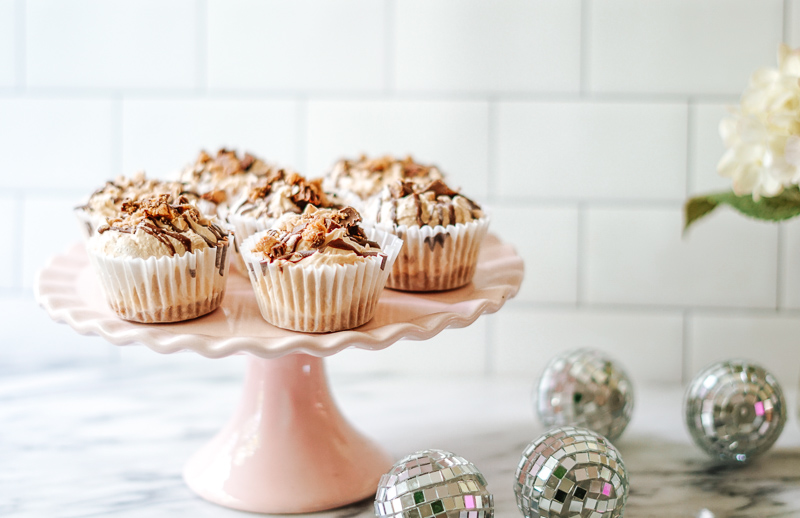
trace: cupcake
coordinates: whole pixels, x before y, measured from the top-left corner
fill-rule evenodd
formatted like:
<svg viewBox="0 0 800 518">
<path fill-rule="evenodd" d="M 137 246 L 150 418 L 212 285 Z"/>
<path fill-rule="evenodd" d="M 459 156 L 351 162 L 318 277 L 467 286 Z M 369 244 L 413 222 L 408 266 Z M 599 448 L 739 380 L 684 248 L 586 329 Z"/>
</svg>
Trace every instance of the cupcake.
<svg viewBox="0 0 800 518">
<path fill-rule="evenodd" d="M 398 180 L 385 187 L 381 194 L 370 202 L 364 213 L 364 221 L 392 233 L 404 240 L 404 246 L 386 283 L 389 288 L 406 291 L 438 291 L 458 288 L 470 282 L 475 271 L 479 249 L 490 220 L 478 204 L 448 187 L 442 180 L 437 179 L 425 184 L 410 181 Z"/>
<path fill-rule="evenodd" d="M 195 163 L 185 168 L 179 175 L 179 180 L 188 184 L 205 199 L 214 202 L 218 209 L 217 215 L 224 219 L 227 212 L 227 207 L 259 181 L 272 173 L 275 167 L 248 153 L 240 156 L 234 151 L 221 148 L 214 157 L 202 150 Z"/>
<path fill-rule="evenodd" d="M 79 221 L 86 239 L 90 238 L 97 228 L 106 223 L 107 219 L 116 217 L 120 212 L 123 202 L 137 200 L 161 194 L 169 194 L 175 199 L 183 195 L 190 203 L 197 204 L 203 212 L 214 212 L 213 206 L 205 205 L 200 196 L 191 190 L 190 186 L 184 182 L 148 179 L 145 173 L 141 171 L 130 177 L 120 176 L 114 180 L 110 181 L 90 195 L 86 203 L 75 208 L 75 214 Z"/>
<path fill-rule="evenodd" d="M 214 217 L 208 218 L 203 215 L 182 196 L 174 205 L 169 194 L 162 195 L 123 203 L 118 217 L 111 219 L 94 233 L 88 243 L 90 260 L 99 277 L 106 299 L 113 310 L 123 319 L 145 323 L 182 321 L 201 316 L 214 310 L 222 303 L 228 271 L 228 250 L 234 236 L 217 223 Z"/>
<path fill-rule="evenodd" d="M 361 216 L 351 207 L 340 209 L 318 209 L 309 205 L 303 214 L 286 214 L 270 229 L 257 233 L 243 242 L 241 248 L 262 316 L 267 322 L 281 328 L 297 331 L 317 333 L 338 331 L 361 326 L 373 317 L 381 291 L 403 242 L 391 234 L 374 229 L 368 234 L 358 225 Z"/>
<path fill-rule="evenodd" d="M 242 242 L 255 233 L 269 228 L 283 215 L 289 213 L 301 214 L 309 206 L 320 208 L 332 208 L 338 205 L 322 191 L 321 179 L 310 181 L 299 174 L 281 169 L 272 171 L 262 178 L 241 197 L 228 208 L 227 221 L 234 227 L 238 240 Z M 242 274 L 247 275 L 241 256 L 238 252 L 235 256 L 237 268 Z"/>
<path fill-rule="evenodd" d="M 341 197 L 344 202 L 361 210 L 365 207 L 365 202 L 377 195 L 389 184 L 399 180 L 405 180 L 426 183 L 437 179 L 441 180 L 445 178 L 437 166 L 417 164 L 410 156 L 401 160 L 388 156 L 372 159 L 362 155 L 358 160 L 349 160 L 345 159 L 338 161 L 326 175 L 323 181 L 324 189 Z"/>
</svg>

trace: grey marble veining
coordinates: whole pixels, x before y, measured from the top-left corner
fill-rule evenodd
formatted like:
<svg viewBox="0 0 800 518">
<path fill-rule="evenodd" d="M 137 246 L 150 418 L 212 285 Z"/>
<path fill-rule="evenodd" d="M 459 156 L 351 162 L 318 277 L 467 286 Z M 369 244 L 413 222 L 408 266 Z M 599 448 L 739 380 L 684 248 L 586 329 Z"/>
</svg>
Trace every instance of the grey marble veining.
<svg viewBox="0 0 800 518">
<path fill-rule="evenodd" d="M 145 517 L 240 518 L 253 515 L 211 505 L 190 492 L 179 475 L 186 459 L 225 423 L 238 397 L 244 368 L 240 358 L 212 361 L 179 354 L 146 362 L 122 361 L 112 367 L 65 367 L 4 376 L 0 381 L 0 515 L 21 518 Z M 332 391 L 344 414 L 360 429 L 383 444 L 397 458 L 425 448 L 448 449 L 470 460 L 484 472 L 496 502 L 496 517 L 520 517 L 513 499 L 513 473 L 524 446 L 544 430 L 534 417 L 530 394 L 534 379 L 461 379 L 449 373 L 438 377 L 396 377 L 373 374 L 331 380 Z M 625 515 L 631 517 L 773 517 L 800 516 L 800 432 L 796 415 L 792 413 L 782 436 L 770 453 L 743 468 L 726 468 L 709 460 L 692 443 L 682 424 L 681 387 L 639 388 L 631 426 L 616 443 L 631 475 L 631 494 Z M 311 516 L 322 518 L 371 517 L 371 501 Z M 795 391 L 787 386 L 791 409 L 796 408 Z"/>
</svg>

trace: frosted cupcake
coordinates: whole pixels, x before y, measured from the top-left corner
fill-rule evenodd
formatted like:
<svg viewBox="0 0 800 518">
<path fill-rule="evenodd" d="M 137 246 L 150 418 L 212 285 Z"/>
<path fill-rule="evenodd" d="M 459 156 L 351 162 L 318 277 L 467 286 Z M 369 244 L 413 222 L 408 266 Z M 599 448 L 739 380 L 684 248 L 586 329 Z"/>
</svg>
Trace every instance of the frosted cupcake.
<svg viewBox="0 0 800 518">
<path fill-rule="evenodd" d="M 227 213 L 227 207 L 235 200 L 245 193 L 253 186 L 275 170 L 274 166 L 248 153 L 241 156 L 234 151 L 222 148 L 213 157 L 204 151 L 200 152 L 194 164 L 187 167 L 180 173 L 179 180 L 188 184 L 205 199 L 214 202 L 218 209 L 217 215 L 224 218 Z"/>
<path fill-rule="evenodd" d="M 372 199 L 364 213 L 364 221 L 392 233 L 403 239 L 404 245 L 387 282 L 387 287 L 405 291 L 438 291 L 458 288 L 470 282 L 475 272 L 480 245 L 488 229 L 489 218 L 477 203 L 451 189 L 441 180 L 437 179 L 426 184 L 400 180 L 385 187 L 380 196 Z"/>
<path fill-rule="evenodd" d="M 418 164 L 410 156 L 402 160 L 387 156 L 371 159 L 363 155 L 357 160 L 343 159 L 337 162 L 325 176 L 323 180 L 323 186 L 326 191 L 333 193 L 342 198 L 343 202 L 362 210 L 368 200 L 378 195 L 388 185 L 399 180 L 405 180 L 423 183 L 427 183 L 437 179 L 441 180 L 445 178 L 437 166 Z"/>
<path fill-rule="evenodd" d="M 260 180 L 257 186 L 251 187 L 247 193 L 230 206 L 226 219 L 234 228 L 240 243 L 257 232 L 268 229 L 283 215 L 289 213 L 302 214 L 308 205 L 320 208 L 329 208 L 336 207 L 335 202 L 322 191 L 321 180 L 310 181 L 295 172 L 278 169 L 271 172 Z M 247 276 L 241 256 L 238 252 L 235 257 L 237 268 Z"/>
<path fill-rule="evenodd" d="M 121 213 L 96 231 L 88 243 L 90 260 L 99 277 L 107 302 L 121 318 L 137 322 L 175 322 L 199 317 L 216 309 L 223 300 L 228 271 L 228 250 L 234 236 L 212 218 L 206 218 L 183 197 L 173 204 L 170 195 L 161 195 L 150 198 L 123 203 Z"/>
<path fill-rule="evenodd" d="M 147 178 L 145 173 L 140 171 L 130 177 L 120 176 L 114 180 L 110 181 L 90 195 L 86 203 L 75 208 L 75 214 L 78 219 L 86 239 L 90 238 L 92 234 L 110 218 L 117 217 L 121 210 L 122 204 L 127 201 L 134 201 L 160 194 L 169 194 L 174 199 L 184 196 L 190 203 L 199 205 L 201 212 L 215 212 L 214 206 L 204 205 L 201 198 L 187 183 L 175 181 L 164 181 Z"/>
<path fill-rule="evenodd" d="M 339 331 L 359 326 L 370 320 L 374 315 L 379 297 L 403 241 L 390 234 L 373 229 L 369 236 L 358 224 L 361 216 L 351 206 L 343 209 L 318 209 L 308 206 L 304 214 L 286 214 L 270 229 L 257 233 L 242 243 L 241 248 L 262 316 L 269 323 L 284 329 L 315 333 Z"/>
</svg>

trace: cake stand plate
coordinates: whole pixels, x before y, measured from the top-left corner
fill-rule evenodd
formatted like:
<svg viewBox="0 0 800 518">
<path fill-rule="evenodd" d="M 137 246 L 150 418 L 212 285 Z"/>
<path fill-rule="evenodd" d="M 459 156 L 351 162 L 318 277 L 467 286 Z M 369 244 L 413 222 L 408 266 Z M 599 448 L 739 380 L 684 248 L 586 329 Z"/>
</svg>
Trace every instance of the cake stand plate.
<svg viewBox="0 0 800 518">
<path fill-rule="evenodd" d="M 431 338 L 447 327 L 464 327 L 475 321 L 481 314 L 494 312 L 517 293 L 523 277 L 523 262 L 514 249 L 490 234 L 482 245 L 474 281 L 463 288 L 440 293 L 411 293 L 383 290 L 374 319 L 357 329 L 325 334 L 298 333 L 273 327 L 262 319 L 248 279 L 235 273 L 230 276 L 222 306 L 211 314 L 186 322 L 166 324 L 140 324 L 121 320 L 108 308 L 82 244 L 76 245 L 66 253 L 52 258 L 39 273 L 34 290 L 39 303 L 55 321 L 66 323 L 81 334 L 96 334 L 117 345 L 140 343 L 162 354 L 188 350 L 213 359 L 246 352 L 249 356 L 243 394 L 231 420 L 212 440 L 192 456 L 184 468 L 184 478 L 191 489 L 205 499 L 227 507 L 260 513 L 305 513 L 340 507 L 374 495 L 379 477 L 391 467 L 392 459 L 385 451 L 351 426 L 342 416 L 330 395 L 322 359 L 349 347 L 377 350 L 385 348 L 403 338 L 421 340 Z"/>
</svg>

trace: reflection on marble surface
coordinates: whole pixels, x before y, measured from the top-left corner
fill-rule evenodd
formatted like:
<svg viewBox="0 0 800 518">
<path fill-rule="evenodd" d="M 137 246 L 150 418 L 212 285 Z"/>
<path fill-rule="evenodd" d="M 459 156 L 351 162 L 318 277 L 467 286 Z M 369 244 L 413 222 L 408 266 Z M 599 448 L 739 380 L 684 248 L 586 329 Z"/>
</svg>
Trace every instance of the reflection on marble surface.
<svg viewBox="0 0 800 518">
<path fill-rule="evenodd" d="M 136 517 L 245 517 L 253 515 L 214 506 L 193 495 L 179 476 L 185 459 L 224 425 L 237 399 L 244 369 L 240 357 L 215 362 L 190 355 L 172 355 L 148 362 L 123 361 L 111 368 L 64 368 L 3 377 L 0 387 L 0 515 L 23 518 Z M 486 476 L 498 517 L 520 516 L 514 503 L 513 476 L 520 454 L 527 443 L 544 431 L 532 414 L 530 396 L 533 379 L 461 379 L 451 376 L 421 378 L 365 376 L 331 379 L 332 390 L 344 413 L 357 427 L 386 446 L 396 458 L 427 448 L 447 449 L 471 460 Z M 630 473 L 631 491 L 625 516 L 636 517 L 743 517 L 800 516 L 800 434 L 796 417 L 792 414 L 783 434 L 772 450 L 745 467 L 724 467 L 709 460 L 692 443 L 682 424 L 682 388 L 637 388 L 639 398 L 632 423 L 616 444 Z M 371 501 L 314 516 L 319 518 L 372 517 Z M 793 409 L 796 395 L 791 391 L 788 398 Z"/>
</svg>

